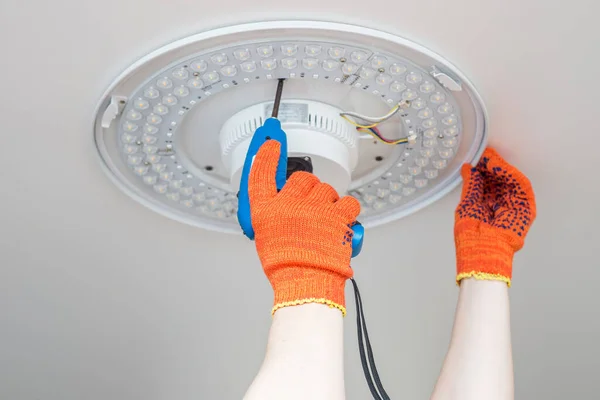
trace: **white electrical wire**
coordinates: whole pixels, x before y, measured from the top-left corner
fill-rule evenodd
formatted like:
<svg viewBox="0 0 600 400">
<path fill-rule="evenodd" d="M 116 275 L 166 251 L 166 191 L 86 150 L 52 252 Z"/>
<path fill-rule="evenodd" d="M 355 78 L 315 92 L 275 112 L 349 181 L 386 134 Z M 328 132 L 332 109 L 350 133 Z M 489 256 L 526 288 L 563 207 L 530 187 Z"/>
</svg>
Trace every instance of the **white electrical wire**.
<svg viewBox="0 0 600 400">
<path fill-rule="evenodd" d="M 407 108 L 410 104 L 406 101 L 402 101 L 389 111 L 386 115 L 379 117 L 372 117 L 361 114 L 354 112 L 343 112 L 339 114 L 342 116 L 349 116 L 355 118 L 357 118 L 370 123 L 371 124 L 378 124 L 383 122 L 389 119 L 395 115 L 401 108 Z"/>
</svg>

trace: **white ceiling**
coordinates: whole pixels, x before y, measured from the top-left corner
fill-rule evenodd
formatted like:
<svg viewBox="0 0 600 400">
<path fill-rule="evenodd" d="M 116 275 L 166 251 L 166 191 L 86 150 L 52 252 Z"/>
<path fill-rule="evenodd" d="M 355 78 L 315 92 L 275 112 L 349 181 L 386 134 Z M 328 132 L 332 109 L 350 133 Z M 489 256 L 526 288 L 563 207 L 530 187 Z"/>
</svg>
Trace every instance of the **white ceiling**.
<svg viewBox="0 0 600 400">
<path fill-rule="evenodd" d="M 168 220 L 133 202 L 105 177 L 96 158 L 91 129 L 95 102 L 115 76 L 137 58 L 172 40 L 216 26 L 266 19 L 319 19 L 360 24 L 402 35 L 435 50 L 459 66 L 475 83 L 486 101 L 491 117 L 491 143 L 530 177 L 537 194 L 539 216 L 521 253 L 517 254 L 511 292 L 517 399 L 592 398 L 600 368 L 598 298 L 594 295 L 600 279 L 598 252 L 600 213 L 597 209 L 599 147 L 597 141 L 600 84 L 596 75 L 600 68 L 600 3 L 593 0 L 460 0 L 380 1 L 375 3 L 310 0 L 303 1 L 221 2 L 172 0 L 32 1 L 3 0 L 0 4 L 1 84 L 0 114 L 6 146 L 0 158 L 2 172 L 0 266 L 0 399 L 229 399 L 240 398 L 261 363 L 270 318 L 271 292 L 250 242 L 242 237 L 206 232 Z M 353 264 L 362 292 L 379 368 L 393 398 L 427 399 L 447 348 L 457 290 L 454 285 L 453 210 L 459 195 L 455 192 L 433 206 L 406 219 L 368 232 L 364 252 Z M 355 344 L 352 306 L 346 328 L 347 391 L 349 400 L 368 398 Z"/>
</svg>

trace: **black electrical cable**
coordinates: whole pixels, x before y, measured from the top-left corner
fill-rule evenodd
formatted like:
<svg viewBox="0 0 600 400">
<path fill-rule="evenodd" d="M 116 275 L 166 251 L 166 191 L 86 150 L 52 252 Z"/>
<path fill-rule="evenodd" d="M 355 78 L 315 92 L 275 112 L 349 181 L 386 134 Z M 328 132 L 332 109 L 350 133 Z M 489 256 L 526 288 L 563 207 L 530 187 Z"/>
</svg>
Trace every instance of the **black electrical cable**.
<svg viewBox="0 0 600 400">
<path fill-rule="evenodd" d="M 364 314 L 364 309 L 362 303 L 362 299 L 356 283 L 355 281 L 356 289 L 356 295 L 358 296 L 361 309 L 360 311 L 364 333 L 367 353 L 371 367 L 371 371 L 374 377 L 375 383 L 381 394 L 384 400 L 391 400 L 384 388 L 379 375 L 374 358 L 374 356 L 367 329 L 366 320 Z"/>
<path fill-rule="evenodd" d="M 391 400 L 384 388 L 380 378 L 376 367 L 372 348 L 368 334 L 362 303 L 362 299 L 356 282 L 352 277 L 351 279 L 354 289 L 357 317 L 357 327 L 359 351 L 362 365 L 366 380 L 372 395 L 375 400 Z"/>
<path fill-rule="evenodd" d="M 353 284 L 355 293 L 355 298 L 357 317 L 357 331 L 359 351 L 363 370 L 367 383 L 372 395 L 375 400 L 382 400 L 375 386 L 370 372 L 365 353 L 362 330 L 361 311 L 361 305 L 359 302 L 359 298 L 357 294 L 357 286 L 353 278 L 351 280 Z"/>
</svg>

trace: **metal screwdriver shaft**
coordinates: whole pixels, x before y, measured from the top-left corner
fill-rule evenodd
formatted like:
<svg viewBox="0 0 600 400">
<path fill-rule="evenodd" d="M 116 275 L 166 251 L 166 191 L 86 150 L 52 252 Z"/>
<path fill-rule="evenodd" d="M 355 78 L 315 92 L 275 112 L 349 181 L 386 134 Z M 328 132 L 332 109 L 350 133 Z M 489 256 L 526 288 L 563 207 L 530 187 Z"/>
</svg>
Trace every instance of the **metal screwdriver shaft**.
<svg viewBox="0 0 600 400">
<path fill-rule="evenodd" d="M 281 100 L 284 82 L 285 80 L 286 79 L 282 78 L 278 80 L 278 83 L 272 112 L 272 116 L 273 118 L 277 118 L 278 116 L 279 108 Z"/>
</svg>

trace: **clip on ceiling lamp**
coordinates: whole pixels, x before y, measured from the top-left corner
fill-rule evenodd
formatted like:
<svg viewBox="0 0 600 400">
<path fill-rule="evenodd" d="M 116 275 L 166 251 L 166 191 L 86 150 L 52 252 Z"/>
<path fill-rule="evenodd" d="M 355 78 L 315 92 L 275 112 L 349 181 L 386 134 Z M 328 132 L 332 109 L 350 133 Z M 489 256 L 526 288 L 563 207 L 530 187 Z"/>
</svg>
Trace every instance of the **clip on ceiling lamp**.
<svg viewBox="0 0 600 400">
<path fill-rule="evenodd" d="M 300 163 L 308 158 L 315 174 L 343 194 L 349 193 L 362 203 L 361 223 L 368 228 L 401 218 L 431 204 L 455 188 L 460 183 L 460 165 L 477 161 L 484 148 L 487 135 L 487 116 L 481 98 L 471 83 L 457 68 L 437 54 L 401 37 L 359 26 L 313 21 L 273 21 L 239 25 L 212 30 L 179 40 L 150 53 L 125 70 L 106 90 L 97 108 L 94 124 L 94 138 L 103 166 L 114 183 L 136 201 L 161 214 L 188 224 L 217 231 L 239 233 L 236 198 L 246 153 L 254 132 L 271 115 L 274 89 L 278 79 L 286 78 L 286 97 L 280 104 L 279 119 L 288 137 L 288 154 Z"/>
</svg>

